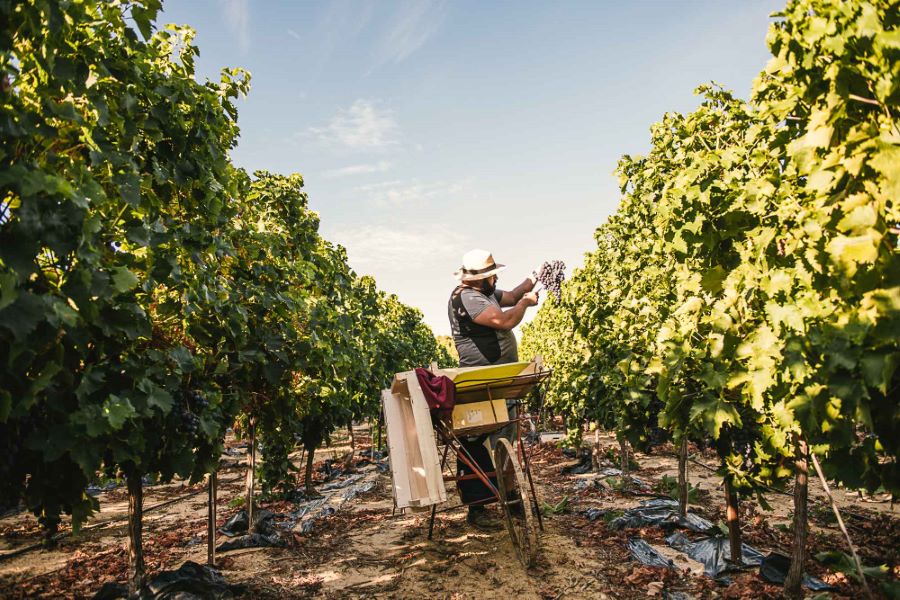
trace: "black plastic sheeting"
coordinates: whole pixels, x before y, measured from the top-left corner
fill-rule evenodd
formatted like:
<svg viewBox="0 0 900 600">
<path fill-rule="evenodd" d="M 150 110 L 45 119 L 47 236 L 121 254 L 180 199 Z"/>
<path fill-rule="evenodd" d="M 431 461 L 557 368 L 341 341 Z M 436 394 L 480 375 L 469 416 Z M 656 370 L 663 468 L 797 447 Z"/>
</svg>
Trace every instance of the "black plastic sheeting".
<svg viewBox="0 0 900 600">
<path fill-rule="evenodd" d="M 149 579 L 138 597 L 142 600 L 232 600 L 241 590 L 239 586 L 232 586 L 227 583 L 217 569 L 189 561 L 183 564 L 178 570 L 161 572 Z M 127 587 L 117 583 L 105 583 L 92 600 L 118 600 L 128 598 Z"/>
<path fill-rule="evenodd" d="M 239 511 L 221 527 L 217 530 L 224 535 L 235 538 L 220 545 L 217 550 L 225 551 L 242 548 L 278 546 L 283 546 L 284 542 L 279 538 L 279 529 L 293 529 L 302 533 L 311 533 L 319 519 L 335 514 L 340 506 L 359 495 L 372 491 L 378 483 L 373 479 L 366 479 L 366 474 L 352 474 L 341 479 L 334 479 L 345 473 L 329 464 L 323 469 L 332 480 L 318 488 L 324 495 L 314 498 L 308 498 L 302 490 L 295 490 L 289 499 L 297 505 L 297 509 L 289 513 L 274 514 L 267 510 L 261 509 L 254 512 L 254 526 L 249 530 L 247 512 L 243 510 Z"/>
<path fill-rule="evenodd" d="M 316 521 L 324 517 L 330 516 L 336 513 L 336 508 L 328 506 L 321 509 L 317 514 L 301 520 L 300 529 L 300 533 L 309 533 L 314 530 Z"/>
<path fill-rule="evenodd" d="M 279 536 L 275 524 L 275 514 L 265 509 L 254 510 L 254 524 L 252 533 L 248 533 L 248 518 L 246 510 L 241 510 L 236 514 L 222 527 L 218 531 L 224 535 L 235 538 L 219 545 L 216 550 L 223 551 L 255 547 L 283 547 L 284 543 Z"/>
<path fill-rule="evenodd" d="M 664 557 L 654 548 L 644 540 L 638 537 L 633 537 L 628 539 L 627 546 L 632 555 L 640 562 L 646 565 L 651 566 L 669 568 L 675 568 L 673 561 Z"/>
<path fill-rule="evenodd" d="M 284 547 L 285 543 L 277 533 L 269 535 L 265 535 L 258 533 L 255 533 L 234 538 L 219 545 L 216 550 L 221 552 L 239 549 L 262 547 Z"/>
<path fill-rule="evenodd" d="M 726 535 L 708 535 L 692 540 L 681 532 L 673 532 L 666 539 L 668 545 L 703 565 L 705 575 L 725 583 L 729 582 L 723 575 L 727 572 L 749 567 L 759 566 L 761 578 L 768 583 L 783 584 L 790 565 L 790 558 L 777 553 L 771 553 L 765 556 L 758 549 L 742 543 L 742 565 L 736 565 L 731 562 L 730 542 Z M 680 527 L 701 533 L 719 532 L 718 528 L 704 518 L 689 513 L 687 518 L 679 518 L 673 509 L 677 507 L 677 502 L 665 499 L 655 499 L 644 502 L 609 523 L 609 528 L 618 529 L 657 526 L 664 528 Z M 641 538 L 632 536 L 627 543 L 629 551 L 641 563 L 650 566 L 674 568 L 674 564 Z M 836 589 L 815 578 L 804 574 L 801 584 L 813 591 L 832 591 Z M 588 509 L 584 515 L 590 520 L 596 520 L 609 512 L 597 509 Z"/>
<path fill-rule="evenodd" d="M 729 561 L 731 560 L 730 543 L 728 538 L 720 535 L 703 537 L 696 540 L 691 540 L 681 532 L 674 532 L 666 538 L 668 545 L 686 554 L 694 560 L 704 565 L 704 572 L 708 577 L 716 578 L 724 572 L 735 567 Z M 763 559 L 762 553 L 750 546 L 742 543 L 742 564 L 747 567 L 760 565 Z"/>
<path fill-rule="evenodd" d="M 357 462 L 357 468 L 359 468 L 370 465 L 374 465 L 380 473 L 386 473 L 390 471 L 389 463 L 385 460 L 382 452 L 375 452 L 375 460 L 372 460 L 369 452 L 365 452 Z"/>
<path fill-rule="evenodd" d="M 105 485 L 90 485 L 85 488 L 85 492 L 89 495 L 95 497 L 99 495 L 104 492 L 114 490 L 121 485 L 115 481 L 108 481 Z"/>
<path fill-rule="evenodd" d="M 790 567 L 791 559 L 783 554 L 772 552 L 767 555 L 761 560 L 760 569 L 760 575 L 763 580 L 767 582 L 779 585 L 783 585 Z M 837 589 L 814 577 L 804 575 L 801 580 L 802 585 L 813 591 L 835 591 Z"/>
<path fill-rule="evenodd" d="M 229 537 L 234 537 L 248 532 L 249 528 L 248 516 L 246 510 L 242 510 L 237 513 L 222 526 L 218 530 L 218 532 Z M 253 532 L 265 535 L 270 535 L 275 533 L 275 515 L 269 511 L 264 509 L 260 509 L 254 512 L 254 523 Z"/>
<path fill-rule="evenodd" d="M 365 450 L 359 454 L 359 460 L 357 464 L 357 467 L 372 463 L 374 461 L 381 461 L 385 459 L 388 454 L 387 450 L 383 451 L 375 450 Z"/>
<path fill-rule="evenodd" d="M 253 532 L 265 535 L 271 535 L 276 533 L 275 522 L 276 515 L 267 510 L 262 509 L 254 512 L 254 521 Z"/>
<path fill-rule="evenodd" d="M 572 466 L 563 467 L 561 470 L 561 474 L 566 475 L 578 475 L 590 473 L 593 469 L 592 464 L 590 460 L 586 462 L 582 462 Z"/>
<path fill-rule="evenodd" d="M 324 492 L 347 487 L 365 477 L 365 474 L 355 474 L 339 481 L 334 481 L 325 484 L 320 487 L 320 491 Z"/>
<path fill-rule="evenodd" d="M 237 536 L 248 531 L 249 525 L 248 515 L 246 510 L 242 510 L 238 512 L 221 527 L 217 531 L 222 534 L 231 537 Z"/>
<path fill-rule="evenodd" d="M 583 475 L 594 470 L 594 460 L 589 451 L 582 451 L 580 457 L 576 451 L 568 448 L 563 448 L 563 455 L 569 458 L 578 458 L 578 465 L 570 465 L 566 467 L 562 467 L 559 471 L 561 475 Z"/>
<path fill-rule="evenodd" d="M 348 475 L 354 471 L 352 470 L 345 470 L 340 467 L 345 464 L 341 461 L 332 459 L 328 459 L 321 464 L 317 470 L 325 475 L 325 482 L 333 481 L 335 479 L 344 475 Z"/>
<path fill-rule="evenodd" d="M 582 478 L 575 482 L 575 490 L 583 490 L 590 487 L 609 490 L 611 486 L 608 478 L 615 477 L 619 478 L 623 477 L 622 470 L 615 468 L 605 468 L 598 473 L 594 473 L 592 477 L 588 478 Z M 651 486 L 645 481 L 633 475 L 628 475 L 627 478 L 635 487 L 628 490 L 632 495 L 654 496 L 659 496 L 651 492 Z M 590 470 L 582 471 L 581 464 L 575 466 L 576 470 L 570 473 L 575 475 L 589 473 Z"/>
<path fill-rule="evenodd" d="M 626 510 L 623 515 L 611 521 L 608 526 L 614 530 L 630 528 L 638 528 L 648 526 L 658 526 L 664 529 L 685 528 L 695 532 L 704 533 L 717 529 L 713 523 L 698 515 L 689 512 L 686 517 L 682 518 L 677 513 L 678 502 L 670 499 L 659 498 L 641 502 L 638 507 Z"/>
<path fill-rule="evenodd" d="M 336 513 L 336 509 L 333 505 L 329 505 L 332 496 L 342 489 L 341 496 L 342 500 L 341 504 L 352 499 L 358 495 L 372 491 L 377 485 L 376 481 L 372 480 L 358 482 L 363 479 L 365 475 L 354 475 L 345 480 L 324 485 L 320 489 L 330 495 L 328 496 L 306 501 L 293 512 L 288 515 L 288 522 L 285 527 L 294 528 L 299 521 L 299 532 L 308 534 L 314 530 L 316 521 Z"/>
<path fill-rule="evenodd" d="M 377 482 L 373 480 L 371 480 L 353 486 L 345 491 L 342 496 L 345 501 L 351 500 L 358 495 L 369 492 L 375 489 Z"/>
<path fill-rule="evenodd" d="M 590 521 L 594 521 L 601 518 L 611 511 L 608 509 L 588 508 L 584 513 L 585 517 Z"/>
</svg>

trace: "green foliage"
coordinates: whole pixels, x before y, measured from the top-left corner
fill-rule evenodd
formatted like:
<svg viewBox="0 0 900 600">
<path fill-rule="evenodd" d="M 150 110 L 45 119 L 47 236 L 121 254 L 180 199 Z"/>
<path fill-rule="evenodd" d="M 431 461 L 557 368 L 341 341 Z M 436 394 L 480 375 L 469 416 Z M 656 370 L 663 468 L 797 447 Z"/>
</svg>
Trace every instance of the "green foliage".
<svg viewBox="0 0 900 600">
<path fill-rule="evenodd" d="M 604 512 L 601 518 L 603 522 L 607 525 L 616 519 L 625 515 L 624 510 L 618 509 L 612 509 Z"/>
<path fill-rule="evenodd" d="M 799 441 L 806 439 L 829 475 L 851 488 L 899 490 L 900 365 L 900 263 L 898 259 L 900 124 L 895 109 L 900 99 L 900 2 L 848 3 L 831 0 L 792 0 L 771 26 L 767 41 L 774 57 L 756 81 L 749 103 L 714 85 L 700 87 L 701 105 L 687 116 L 669 112 L 651 131 L 651 149 L 645 157 L 623 157 L 617 170 L 623 195 L 619 208 L 595 233 L 596 247 L 564 287 L 561 303 L 545 303 L 524 333 L 523 350 L 541 353 L 556 373 L 547 398 L 553 407 L 582 421 L 598 421 L 640 447 L 654 426 L 663 428 L 677 444 L 682 439 L 711 440 L 721 460 L 721 473 L 745 491 L 779 483 L 791 475 Z"/>
<path fill-rule="evenodd" d="M 541 510 L 543 515 L 546 516 L 556 515 L 570 513 L 571 511 L 570 501 L 568 496 L 564 496 L 562 500 L 555 504 L 551 504 L 546 502 L 541 502 Z"/>
<path fill-rule="evenodd" d="M 231 385 L 243 395 L 246 420 L 253 420 L 264 449 L 260 475 L 265 494 L 289 493 L 294 487 L 293 467 L 287 458 L 297 440 L 310 452 L 322 444 L 332 432 L 354 419 L 376 416 L 380 408 L 380 390 L 389 386 L 393 373 L 428 364 L 439 357 L 439 349 L 431 330 L 423 324 L 421 312 L 378 290 L 372 277 L 359 277 L 349 269 L 345 250 L 319 237 L 317 215 L 309 210 L 300 175 L 285 177 L 258 171 L 243 198 L 233 229 L 236 254 L 231 272 L 236 305 L 246 308 L 246 326 L 233 363 L 241 368 L 232 378 Z"/>
<path fill-rule="evenodd" d="M 602 454 L 603 458 L 610 463 L 617 466 L 621 465 L 622 459 L 619 448 L 611 447 L 607 447 Z M 641 469 L 641 466 L 635 458 L 633 453 L 628 453 L 628 471 L 636 471 Z"/>
<path fill-rule="evenodd" d="M 443 368 L 453 368 L 459 365 L 459 357 L 452 336 L 438 335 L 436 339 L 438 343 L 440 355 L 437 361 L 439 366 Z"/>
<path fill-rule="evenodd" d="M 2 210 L 0 343 L 3 365 L 0 405 L 1 437 L 17 447 L 4 467 L 4 504 L 24 495 L 30 508 L 40 515 L 71 511 L 76 527 L 96 505 L 82 490 L 103 462 L 120 465 L 126 472 L 195 475 L 213 462 L 224 427 L 222 416 L 233 408 L 213 382 L 190 380 L 209 367 L 210 354 L 203 349 L 216 334 L 217 315 L 227 313 L 217 261 L 222 252 L 218 233 L 227 220 L 226 195 L 235 190 L 233 171 L 226 155 L 238 136 L 232 99 L 247 90 L 247 76 L 239 71 L 225 72 L 220 83 L 199 83 L 194 79 L 192 30 L 174 27 L 154 32 L 147 26 L 160 7 L 157 1 L 64 3 L 38 1 L 0 5 L 4 15 L 0 49 L 2 147 L 0 151 L 0 195 Z M 175 405 L 187 392 L 200 390 L 207 398 L 204 406 Z M 198 426 L 188 434 L 181 429 L 187 411 Z M 129 16 L 140 25 L 143 39 L 130 27 Z"/>
<path fill-rule="evenodd" d="M 677 477 L 667 475 L 663 475 L 660 481 L 654 486 L 654 490 L 660 493 L 668 496 L 673 499 L 678 500 L 678 481 Z M 698 487 L 691 485 L 688 481 L 688 502 L 692 503 L 696 503 L 697 499 Z"/>
<path fill-rule="evenodd" d="M 620 492 L 627 492 L 630 487 L 630 483 L 629 479 L 625 477 L 615 476 L 610 476 L 603 479 L 609 486 L 613 491 Z"/>
<path fill-rule="evenodd" d="M 377 410 L 378 392 L 393 373 L 444 358 L 419 312 L 378 291 L 370 278 L 359 278 L 349 269 L 345 250 L 320 238 L 318 215 L 309 209 L 301 177 L 258 172 L 252 177 L 232 166 L 228 155 L 238 137 L 234 100 L 249 90 L 249 74 L 238 69 L 224 69 L 218 81 L 197 81 L 192 29 L 155 25 L 159 0 L 65 2 L 31 0 L 0 3 L 0 284 L 0 449 L 1 506 L 23 501 L 51 527 L 62 512 L 72 513 L 76 528 L 98 505 L 84 490 L 100 470 L 169 480 L 177 474 L 195 481 L 216 468 L 226 428 L 236 422 L 255 425 L 265 449 L 261 470 L 265 490 L 276 494 L 292 485 L 288 456 L 298 439 L 311 449 L 351 417 L 371 416 Z"/>
</svg>

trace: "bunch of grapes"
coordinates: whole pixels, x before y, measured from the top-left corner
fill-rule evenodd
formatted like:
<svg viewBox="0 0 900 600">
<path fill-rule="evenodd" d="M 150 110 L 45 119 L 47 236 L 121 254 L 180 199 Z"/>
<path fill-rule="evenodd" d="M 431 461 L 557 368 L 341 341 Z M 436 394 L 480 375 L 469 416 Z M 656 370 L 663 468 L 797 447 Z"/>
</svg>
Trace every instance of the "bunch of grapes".
<svg viewBox="0 0 900 600">
<path fill-rule="evenodd" d="M 655 396 L 650 402 L 647 408 L 648 423 L 647 430 L 647 442 L 648 448 L 653 448 L 661 445 L 672 438 L 666 429 L 662 428 L 658 425 L 658 418 L 660 413 L 664 411 L 665 407 L 664 403 Z"/>
<path fill-rule="evenodd" d="M 723 430 L 719 441 L 720 447 L 728 453 L 732 453 L 740 456 L 742 461 L 741 468 L 744 472 L 751 473 L 754 469 L 755 463 L 754 459 L 755 455 L 754 448 L 754 433 L 750 427 L 739 427 L 729 426 Z"/>
<path fill-rule="evenodd" d="M 208 406 L 208 402 L 204 396 L 196 391 L 191 391 L 176 394 L 176 402 L 173 412 L 179 421 L 179 430 L 187 433 L 192 436 L 195 435 L 199 427 L 200 420 L 197 415 L 201 412 Z"/>
<path fill-rule="evenodd" d="M 564 271 L 566 266 L 562 261 L 554 260 L 555 261 L 544 262 L 537 274 L 537 279 L 549 292 L 553 294 L 558 303 L 561 297 L 561 284 L 565 277 Z"/>
<path fill-rule="evenodd" d="M 193 408 L 194 412 L 199 413 L 208 407 L 208 402 L 204 395 L 197 391 L 191 391 L 187 393 L 188 404 Z"/>
</svg>

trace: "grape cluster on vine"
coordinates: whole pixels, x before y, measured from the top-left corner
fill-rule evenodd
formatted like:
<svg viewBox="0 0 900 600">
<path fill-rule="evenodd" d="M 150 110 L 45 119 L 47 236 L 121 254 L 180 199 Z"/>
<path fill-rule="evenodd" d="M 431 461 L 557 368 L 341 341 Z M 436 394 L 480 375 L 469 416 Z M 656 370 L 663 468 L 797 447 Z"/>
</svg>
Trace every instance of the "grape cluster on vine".
<svg viewBox="0 0 900 600">
<path fill-rule="evenodd" d="M 200 420 L 198 414 L 204 410 L 208 405 L 208 400 L 200 393 L 196 391 L 188 391 L 176 395 L 176 403 L 173 411 L 179 421 L 179 429 L 193 436 L 198 431 Z"/>
<path fill-rule="evenodd" d="M 556 260 L 544 262 L 537 274 L 537 281 L 541 283 L 556 298 L 557 302 L 561 300 L 561 285 L 565 277 L 564 271 L 566 265 L 561 261 Z"/>
<path fill-rule="evenodd" d="M 759 433 L 752 428 L 747 426 L 740 427 L 730 426 L 723 427 L 717 442 L 721 455 L 731 454 L 738 455 L 741 459 L 741 469 L 748 474 L 754 471 L 756 464 L 755 447 L 754 442 Z"/>
</svg>

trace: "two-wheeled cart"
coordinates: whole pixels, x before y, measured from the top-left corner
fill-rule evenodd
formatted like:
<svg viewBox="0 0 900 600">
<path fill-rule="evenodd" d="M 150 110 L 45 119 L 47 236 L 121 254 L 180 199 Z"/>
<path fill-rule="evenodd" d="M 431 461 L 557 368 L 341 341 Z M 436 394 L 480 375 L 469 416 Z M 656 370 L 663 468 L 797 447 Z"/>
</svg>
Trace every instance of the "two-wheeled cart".
<svg viewBox="0 0 900 600">
<path fill-rule="evenodd" d="M 483 505 L 498 502 L 503 513 L 512 544 L 520 561 L 527 567 L 535 563 L 539 547 L 539 536 L 543 528 L 540 505 L 531 472 L 528 452 L 522 440 L 522 427 L 529 418 L 522 411 L 522 401 L 532 389 L 543 392 L 541 385 L 550 375 L 552 370 L 539 368 L 530 373 L 497 378 L 478 378 L 477 374 L 470 371 L 464 381 L 456 384 L 456 406 L 465 411 L 466 405 L 489 402 L 492 417 L 487 424 L 472 425 L 449 418 L 443 419 L 435 418 L 432 422 L 439 445 L 444 445 L 440 465 L 444 481 L 462 482 L 478 478 L 489 491 L 488 497 L 472 502 L 463 502 L 462 506 Z M 466 447 L 462 439 L 474 436 L 491 436 L 493 470 L 485 469 Z M 468 473 L 446 474 L 447 460 L 452 451 Z M 431 510 L 428 538 L 432 538 L 435 518 L 438 511 L 436 503 Z M 459 508 L 455 506 L 440 511 L 442 512 Z"/>
</svg>

